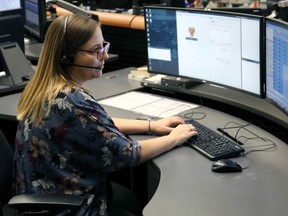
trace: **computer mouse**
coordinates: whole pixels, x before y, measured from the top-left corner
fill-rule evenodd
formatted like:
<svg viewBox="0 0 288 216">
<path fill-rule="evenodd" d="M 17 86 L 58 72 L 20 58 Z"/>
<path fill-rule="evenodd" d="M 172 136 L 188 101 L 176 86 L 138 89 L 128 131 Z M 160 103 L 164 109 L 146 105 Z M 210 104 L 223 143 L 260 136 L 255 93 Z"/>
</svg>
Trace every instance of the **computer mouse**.
<svg viewBox="0 0 288 216">
<path fill-rule="evenodd" d="M 240 172 L 242 171 L 242 167 L 236 162 L 229 159 L 222 159 L 213 163 L 211 169 L 214 172 L 222 173 L 235 172 Z"/>
</svg>

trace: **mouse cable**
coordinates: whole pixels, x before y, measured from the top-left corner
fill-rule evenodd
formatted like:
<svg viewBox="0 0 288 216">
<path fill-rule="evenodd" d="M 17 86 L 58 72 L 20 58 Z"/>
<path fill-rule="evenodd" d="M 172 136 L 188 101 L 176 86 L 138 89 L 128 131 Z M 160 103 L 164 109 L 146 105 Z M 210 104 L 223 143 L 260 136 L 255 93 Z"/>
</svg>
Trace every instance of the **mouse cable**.
<svg viewBox="0 0 288 216">
<path fill-rule="evenodd" d="M 252 165 L 252 161 L 253 162 L 251 158 L 247 157 L 243 152 L 240 156 L 244 157 L 245 155 L 245 159 L 246 157 L 249 161 L 248 165 L 244 166 L 241 165 L 242 169 L 245 170 L 243 169 L 247 169 Z"/>
<path fill-rule="evenodd" d="M 261 147 L 268 146 L 268 147 L 260 149 L 256 149 L 249 151 L 245 153 L 246 155 L 253 152 L 267 151 L 268 150 L 275 149 L 277 147 L 275 143 L 271 140 L 267 138 L 263 137 L 261 137 L 255 133 L 245 127 L 253 124 L 249 123 L 246 125 L 242 125 L 237 131 L 235 137 L 238 140 L 242 139 L 240 138 L 245 138 L 246 140 L 259 139 L 265 142 L 271 142 L 268 144 L 262 145 L 256 147 Z M 251 137 L 243 136 L 243 135 L 238 137 L 240 130 L 242 130 L 242 129 L 253 135 L 255 137 Z"/>
<path fill-rule="evenodd" d="M 265 151 L 269 150 L 273 148 L 276 148 L 276 144 L 274 143 L 270 140 L 268 141 L 270 141 L 275 145 L 262 149 L 257 149 L 251 150 L 246 152 L 246 151 L 241 154 L 240 156 L 244 157 L 244 156 L 248 159 L 250 160 L 248 164 L 249 165 L 243 166 L 245 167 L 241 166 L 242 168 L 243 169 L 249 169 L 247 168 L 251 167 L 253 161 L 252 159 L 247 157 L 247 155 L 254 152 L 258 152 Z M 253 139 L 255 138 L 251 138 L 249 139 Z"/>
<path fill-rule="evenodd" d="M 240 129 L 241 129 L 247 126 L 251 125 L 251 123 L 245 124 L 243 125 L 233 121 L 229 121 L 231 122 L 226 123 L 224 127 L 223 128 L 219 128 L 218 126 L 217 130 L 223 134 L 223 136 L 225 136 L 235 142 L 240 145 L 244 145 L 238 138 L 237 140 L 237 135 Z M 234 137 L 224 130 L 228 130 L 226 129 L 238 129 L 235 136 Z M 236 126 L 232 126 L 228 127 L 227 125 L 232 123 L 237 125 Z"/>
<path fill-rule="evenodd" d="M 198 90 L 193 89 L 193 91 L 197 94 L 195 95 L 199 97 L 200 105 L 203 106 L 204 106 L 203 100 L 201 96 L 201 95 Z"/>
<path fill-rule="evenodd" d="M 192 108 L 190 112 L 185 112 L 184 115 L 180 115 L 180 113 L 178 116 L 183 118 L 186 119 L 200 120 L 205 118 L 206 117 L 206 113 L 204 112 L 195 112 L 195 110 L 200 108 L 202 107 L 197 107 L 193 109 Z M 197 118 L 193 116 L 195 116 L 196 115 L 201 115 L 201 116 Z"/>
<path fill-rule="evenodd" d="M 249 164 L 247 166 L 243 167 L 242 168 L 242 169 L 246 169 L 250 167 L 251 166 L 253 161 L 252 160 L 252 159 L 247 157 L 247 155 L 252 153 L 255 152 L 259 152 L 266 151 L 274 149 L 276 149 L 277 145 L 271 140 L 267 138 L 261 137 L 250 137 L 240 136 L 239 139 L 241 138 L 252 139 L 256 139 L 260 138 L 259 139 L 271 142 L 270 144 L 262 145 L 261 146 L 261 147 L 268 146 L 267 148 L 257 149 L 253 149 L 249 151 L 242 152 L 240 156 L 244 157 L 244 156 L 250 160 Z M 258 147 L 260 147 L 259 145 Z"/>
<path fill-rule="evenodd" d="M 226 132 L 221 128 L 217 128 L 218 131 L 224 135 L 222 136 L 225 136 L 232 140 L 233 141 L 240 145 L 245 145 L 240 141 L 236 139 L 236 138 L 232 136 L 228 133 Z"/>
<path fill-rule="evenodd" d="M 175 107 L 171 107 L 171 108 L 159 113 L 158 115 L 153 117 L 154 118 L 160 118 L 161 115 L 170 111 L 172 111 L 178 108 L 184 107 L 188 107 L 189 108 L 188 110 L 192 110 L 192 114 L 193 112 L 193 110 L 197 108 L 201 108 L 200 107 L 192 108 L 191 106 L 184 104 L 180 104 L 182 105 L 179 105 Z M 184 110 L 185 111 L 181 111 L 176 115 L 180 117 L 180 113 L 187 112 L 187 110 L 186 111 Z"/>
<path fill-rule="evenodd" d="M 224 130 L 229 129 L 237 129 L 241 128 L 239 129 L 252 125 L 252 124 L 253 123 L 249 122 L 246 124 L 241 124 L 234 121 L 230 121 L 226 123 L 223 128 L 220 128 Z M 228 127 L 229 124 L 235 124 L 235 126 L 230 126 Z"/>
<path fill-rule="evenodd" d="M 251 139 L 249 140 L 256 139 L 261 139 L 261 140 L 266 142 L 270 142 L 270 143 L 262 145 L 257 146 L 253 146 L 258 148 L 263 147 L 260 149 L 253 149 L 244 153 L 244 155 L 247 155 L 253 152 L 259 152 L 271 150 L 275 150 L 277 147 L 276 143 L 275 143 L 271 140 L 267 138 L 261 137 L 254 137 L 250 138 L 245 136 L 242 136 L 238 138 L 244 138 L 248 140 Z"/>
</svg>

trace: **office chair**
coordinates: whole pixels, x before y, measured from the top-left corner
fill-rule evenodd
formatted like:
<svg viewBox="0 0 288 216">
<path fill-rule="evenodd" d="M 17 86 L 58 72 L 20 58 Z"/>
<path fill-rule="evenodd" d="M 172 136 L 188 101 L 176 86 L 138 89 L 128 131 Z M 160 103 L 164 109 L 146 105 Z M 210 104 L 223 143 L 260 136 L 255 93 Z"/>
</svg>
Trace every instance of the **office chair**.
<svg viewBox="0 0 288 216">
<path fill-rule="evenodd" d="M 12 183 L 13 161 L 14 154 L 11 147 L 1 129 L 0 130 L 0 192 L 0 201 L 1 207 L 0 216 L 3 216 L 2 207 L 8 203 L 9 207 L 18 211 L 20 213 L 17 215 L 55 215 L 59 211 L 63 211 L 63 209 L 74 210 L 80 207 L 84 200 L 82 197 L 74 195 L 58 194 L 31 194 L 17 195 L 12 197 Z"/>
</svg>

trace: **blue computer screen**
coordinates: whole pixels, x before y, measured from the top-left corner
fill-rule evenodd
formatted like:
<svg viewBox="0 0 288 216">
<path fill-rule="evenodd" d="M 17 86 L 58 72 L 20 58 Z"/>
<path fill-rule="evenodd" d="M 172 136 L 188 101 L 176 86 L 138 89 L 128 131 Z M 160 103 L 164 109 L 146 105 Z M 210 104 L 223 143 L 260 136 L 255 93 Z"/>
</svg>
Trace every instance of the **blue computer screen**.
<svg viewBox="0 0 288 216">
<path fill-rule="evenodd" d="M 266 98 L 277 106 L 288 115 L 288 24 L 279 20 L 267 19 L 266 24 Z"/>
<path fill-rule="evenodd" d="M 44 40 L 46 27 L 46 5 L 45 1 L 41 0 L 21 0 L 23 1 L 24 13 L 24 27 L 26 31 L 26 33 L 30 36 L 32 36 L 41 41 Z"/>
<path fill-rule="evenodd" d="M 218 12 L 180 8 L 150 7 L 145 7 L 145 20 L 147 39 L 147 48 L 148 56 L 147 60 L 148 70 L 151 72 L 175 76 L 185 77 L 239 90 L 261 97 L 263 96 L 264 88 L 263 74 L 265 67 L 263 67 L 263 17 L 245 14 Z"/>
</svg>

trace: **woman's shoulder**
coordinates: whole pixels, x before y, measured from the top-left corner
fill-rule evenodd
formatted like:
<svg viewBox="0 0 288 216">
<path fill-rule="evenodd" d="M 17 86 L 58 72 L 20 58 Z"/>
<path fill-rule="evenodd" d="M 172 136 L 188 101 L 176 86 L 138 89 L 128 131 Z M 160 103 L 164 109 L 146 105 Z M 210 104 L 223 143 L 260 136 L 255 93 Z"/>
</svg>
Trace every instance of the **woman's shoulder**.
<svg viewBox="0 0 288 216">
<path fill-rule="evenodd" d="M 87 110 L 88 108 L 94 110 L 100 106 L 95 99 L 89 92 L 82 88 L 72 87 L 68 86 L 64 86 L 59 93 L 55 101 L 57 101 L 60 103 L 70 104 L 71 107 L 75 107 L 79 109 L 83 109 Z"/>
<path fill-rule="evenodd" d="M 56 96 L 59 98 L 67 97 L 74 101 L 75 100 L 94 101 L 96 100 L 84 89 L 82 88 L 73 87 L 65 85 L 61 90 L 60 90 L 58 95 Z"/>
</svg>

